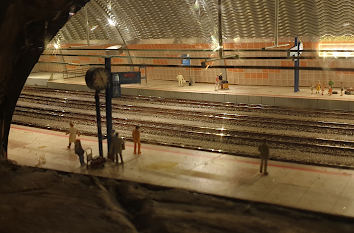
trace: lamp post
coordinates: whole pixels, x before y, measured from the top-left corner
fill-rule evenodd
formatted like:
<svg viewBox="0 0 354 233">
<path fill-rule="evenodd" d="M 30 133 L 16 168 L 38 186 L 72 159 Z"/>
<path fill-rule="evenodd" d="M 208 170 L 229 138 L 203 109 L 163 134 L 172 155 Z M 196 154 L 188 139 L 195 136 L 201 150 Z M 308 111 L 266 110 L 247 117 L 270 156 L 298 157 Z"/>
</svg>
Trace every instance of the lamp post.
<svg viewBox="0 0 354 233">
<path fill-rule="evenodd" d="M 91 89 L 95 90 L 96 113 L 97 127 L 98 133 L 99 155 L 100 157 L 104 157 L 103 156 L 102 135 L 101 122 L 100 101 L 99 96 L 100 91 L 106 89 L 108 82 L 110 73 L 105 69 L 103 68 L 90 68 L 86 73 L 85 77 L 86 85 Z"/>
<path fill-rule="evenodd" d="M 112 81 L 111 66 L 111 57 L 105 57 L 105 68 L 108 73 L 109 73 L 108 78 L 108 82 L 106 88 L 106 97 L 105 95 L 106 101 L 106 119 L 107 139 L 107 144 L 108 150 L 109 150 L 111 143 L 112 123 L 112 95 L 113 89 L 112 85 L 113 85 Z"/>
</svg>

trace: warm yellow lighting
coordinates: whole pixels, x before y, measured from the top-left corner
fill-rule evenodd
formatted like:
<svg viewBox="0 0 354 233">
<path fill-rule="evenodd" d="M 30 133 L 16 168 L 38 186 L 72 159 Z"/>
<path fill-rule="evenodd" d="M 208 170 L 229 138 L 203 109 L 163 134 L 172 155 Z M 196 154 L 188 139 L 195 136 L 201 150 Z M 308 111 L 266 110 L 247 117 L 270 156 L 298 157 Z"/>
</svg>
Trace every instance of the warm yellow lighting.
<svg viewBox="0 0 354 233">
<path fill-rule="evenodd" d="M 59 49 L 60 47 L 61 46 L 57 43 L 53 43 L 55 44 L 53 45 L 55 49 Z"/>
<path fill-rule="evenodd" d="M 237 37 L 233 39 L 235 43 L 239 43 L 241 39 L 238 37 Z"/>
<path fill-rule="evenodd" d="M 108 20 L 108 24 L 111 26 L 116 26 L 116 24 L 115 20 L 114 20 L 110 18 Z"/>
<path fill-rule="evenodd" d="M 354 43 L 336 42 L 332 42 L 334 43 L 319 43 L 319 56 L 322 57 L 336 57 L 334 58 L 341 57 L 354 57 Z M 333 51 L 333 52 L 330 50 L 349 50 L 347 51 Z M 322 50 L 328 50 L 326 51 L 320 51 Z"/>
<path fill-rule="evenodd" d="M 94 25 L 96 26 L 91 27 L 90 31 L 93 32 L 98 26 L 99 25 Z"/>
</svg>

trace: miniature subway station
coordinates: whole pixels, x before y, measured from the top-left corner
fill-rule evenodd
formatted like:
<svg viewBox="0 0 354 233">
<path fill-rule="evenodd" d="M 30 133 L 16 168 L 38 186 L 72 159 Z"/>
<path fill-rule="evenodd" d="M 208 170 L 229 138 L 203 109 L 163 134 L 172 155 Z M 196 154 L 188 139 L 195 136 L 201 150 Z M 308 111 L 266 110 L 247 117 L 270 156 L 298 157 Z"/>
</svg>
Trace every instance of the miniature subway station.
<svg viewBox="0 0 354 233">
<path fill-rule="evenodd" d="M 281 107 L 281 108 L 341 112 L 354 115 L 354 37 L 353 8 L 341 3 L 348 0 L 337 1 L 342 16 L 332 17 L 329 3 L 299 0 L 251 1 L 240 6 L 234 1 L 221 0 L 215 1 L 203 0 L 181 1 L 177 7 L 174 1 L 166 1 L 164 6 L 143 1 L 131 1 L 123 6 L 120 0 L 105 1 L 97 0 L 89 2 L 71 18 L 52 40 L 46 44 L 46 48 L 29 76 L 25 85 L 29 87 L 85 91 L 95 92 L 86 85 L 85 75 L 89 69 L 102 68 L 109 72 L 108 79 L 110 88 L 109 96 L 114 101 L 129 96 L 159 97 L 169 99 Z M 75 156 L 57 143 L 66 144 L 66 138 L 58 132 L 22 126 L 13 125 L 9 142 L 9 157 L 21 164 L 78 173 L 82 173 L 187 189 L 200 192 L 276 204 L 309 210 L 354 217 L 354 201 L 351 194 L 354 189 L 353 169 L 343 170 L 340 166 L 330 167 L 279 161 L 270 161 L 270 175 L 265 177 L 258 175 L 258 159 L 251 157 L 247 158 L 207 151 L 150 144 L 142 145 L 143 154 L 141 158 L 132 154 L 132 142 L 127 143 L 125 170 L 109 165 L 103 171 L 79 169 Z M 97 154 L 107 154 L 106 143 L 100 134 L 101 145 L 97 146 L 97 137 L 83 136 L 81 140 Z M 20 155 L 25 151 L 35 152 L 43 157 L 25 157 Z M 35 142 L 39 147 L 31 146 L 30 134 L 37 134 Z M 132 9 L 145 9 L 145 14 L 138 14 Z M 168 18 L 155 17 L 154 12 L 160 12 Z M 297 15 L 287 14 L 288 10 L 305 13 Z M 47 143 L 53 150 L 40 149 Z M 354 148 L 351 134 L 348 148 Z M 19 137 L 27 146 L 18 146 Z M 65 154 L 65 159 L 60 159 L 59 152 Z M 114 126 L 107 126 L 107 133 Z"/>
</svg>

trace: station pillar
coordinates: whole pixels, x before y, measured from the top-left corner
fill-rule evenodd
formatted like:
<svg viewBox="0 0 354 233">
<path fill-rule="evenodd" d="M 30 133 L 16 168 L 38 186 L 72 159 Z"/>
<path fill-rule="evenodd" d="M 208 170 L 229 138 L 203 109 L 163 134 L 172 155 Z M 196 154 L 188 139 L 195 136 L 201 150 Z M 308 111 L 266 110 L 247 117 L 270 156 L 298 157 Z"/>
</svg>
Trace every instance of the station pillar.
<svg viewBox="0 0 354 233">
<path fill-rule="evenodd" d="M 99 152 L 99 156 L 102 157 L 103 157 L 103 153 L 102 138 L 101 121 L 100 104 L 100 99 L 99 95 L 100 91 L 96 90 L 95 95 L 96 108 L 96 112 L 98 135 Z"/>
</svg>

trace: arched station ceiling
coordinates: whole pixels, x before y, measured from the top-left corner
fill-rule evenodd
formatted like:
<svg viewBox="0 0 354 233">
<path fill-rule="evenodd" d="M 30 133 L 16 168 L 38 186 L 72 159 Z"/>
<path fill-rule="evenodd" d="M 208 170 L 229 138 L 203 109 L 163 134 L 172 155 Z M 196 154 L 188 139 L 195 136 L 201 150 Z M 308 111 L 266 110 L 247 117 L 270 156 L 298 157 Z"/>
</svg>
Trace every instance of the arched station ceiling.
<svg viewBox="0 0 354 233">
<path fill-rule="evenodd" d="M 90 40 L 102 40 L 117 43 L 124 43 L 122 38 L 127 42 L 136 40 L 155 39 L 174 39 L 178 44 L 178 39 L 197 38 L 199 43 L 209 43 L 217 40 L 218 12 L 218 0 L 91 0 L 88 4 L 73 16 L 59 32 L 53 41 L 67 42 L 86 41 L 88 27 Z M 324 36 L 352 36 L 354 31 L 354 5 L 353 0 L 279 0 L 279 37 L 305 36 L 311 38 L 318 39 Z M 222 26 L 224 39 L 247 38 L 273 38 L 275 25 L 275 0 L 222 0 Z"/>
</svg>

